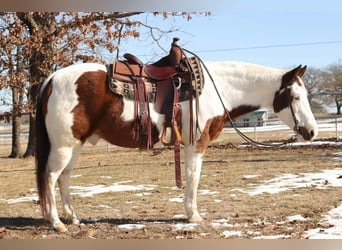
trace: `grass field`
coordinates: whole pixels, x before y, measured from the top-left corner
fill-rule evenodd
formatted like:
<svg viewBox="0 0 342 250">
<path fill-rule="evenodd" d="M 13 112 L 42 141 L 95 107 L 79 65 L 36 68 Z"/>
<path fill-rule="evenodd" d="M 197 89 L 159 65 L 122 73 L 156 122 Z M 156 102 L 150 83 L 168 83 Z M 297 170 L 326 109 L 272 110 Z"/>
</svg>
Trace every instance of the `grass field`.
<svg viewBox="0 0 342 250">
<path fill-rule="evenodd" d="M 203 239 L 232 238 L 308 238 L 309 230 L 319 230 L 328 234 L 333 224 L 324 220 L 326 213 L 341 205 L 342 167 L 341 146 L 319 146 L 293 147 L 278 149 L 237 148 L 229 143 L 241 140 L 231 133 L 225 131 L 209 149 L 204 160 L 199 192 L 199 210 L 205 221 L 200 224 L 188 224 L 184 218 L 183 200 L 185 189 L 176 189 L 174 175 L 173 150 L 167 149 L 156 155 L 151 151 L 128 150 L 115 147 L 108 147 L 104 142 L 97 147 L 86 146 L 78 165 L 72 174 L 71 183 L 74 205 L 82 221 L 80 226 L 68 225 L 69 232 L 59 235 L 42 220 L 36 192 L 34 159 L 9 159 L 5 157 L 0 159 L 0 238 L 40 239 L 61 238 L 67 239 L 84 238 L 107 239 L 117 238 L 134 239 L 142 238 L 146 239 L 155 238 L 166 239 L 199 238 Z M 257 133 L 259 138 L 275 138 L 271 133 L 279 137 L 287 138 L 289 131 Z M 184 176 L 184 163 L 182 171 Z"/>
</svg>

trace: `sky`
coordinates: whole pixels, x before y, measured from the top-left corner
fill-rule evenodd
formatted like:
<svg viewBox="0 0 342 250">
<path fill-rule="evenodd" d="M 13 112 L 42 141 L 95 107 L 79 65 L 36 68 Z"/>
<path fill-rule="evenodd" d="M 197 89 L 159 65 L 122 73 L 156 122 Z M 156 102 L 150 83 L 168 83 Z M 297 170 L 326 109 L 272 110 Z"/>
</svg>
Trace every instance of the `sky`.
<svg viewBox="0 0 342 250">
<path fill-rule="evenodd" d="M 284 68 L 288 69 L 302 64 L 317 68 L 323 68 L 333 63 L 342 62 L 342 1 L 332 0 L 317 1 L 297 0 L 278 1 L 270 0 L 241 0 L 227 1 L 211 0 L 209 6 L 207 1 L 183 0 L 173 0 L 166 3 L 158 0 L 146 0 L 140 7 L 138 0 L 113 1 L 97 0 L 95 6 L 84 9 L 88 3 L 94 5 L 94 1 L 82 0 L 82 5 L 70 1 L 56 7 L 49 3 L 43 10 L 54 11 L 64 11 L 68 10 L 83 11 L 146 11 L 147 13 L 139 16 L 139 20 L 164 30 L 175 29 L 179 31 L 160 38 L 160 44 L 164 51 L 155 44 L 151 43 L 150 33 L 142 32 L 140 39 L 129 39 L 122 42 L 120 49 L 120 56 L 127 52 L 137 55 L 144 63 L 153 62 L 167 54 L 173 37 L 180 37 L 179 45 L 194 52 L 204 61 L 219 61 L 230 60 L 248 62 L 278 68 Z M 157 11 L 177 11 L 207 10 L 212 12 L 210 16 L 200 15 L 193 15 L 190 21 L 180 17 L 171 17 L 165 20 L 160 16 L 155 16 L 150 12 Z M 42 10 L 42 2 L 37 4 L 30 2 L 29 10 Z M 109 62 L 115 60 L 116 53 L 112 54 L 104 53 L 104 58 Z M 18 11 L 27 11 L 24 5 L 18 5 L 13 8 Z M 75 3 L 76 7 L 69 7 L 68 3 Z M 1 8 L 4 3 L 0 3 L 0 10 L 9 10 Z M 117 1 L 123 5 L 116 5 Z M 189 5 L 194 2 L 199 3 Z"/>
<path fill-rule="evenodd" d="M 336 62 L 342 59 L 342 34 L 341 30 L 342 20 L 342 1 L 312 1 L 299 1 L 289 0 L 285 2 L 263 0 L 259 1 L 244 1 L 229 1 L 220 8 L 216 6 L 209 17 L 202 15 L 193 15 L 191 22 L 179 17 L 169 18 L 165 20 L 161 17 L 156 17 L 151 14 L 145 14 L 140 17 L 142 21 L 146 21 L 149 25 L 167 29 L 176 28 L 179 32 L 171 33 L 161 39 L 161 45 L 167 52 L 174 36 L 180 38 L 180 45 L 196 53 L 205 61 L 216 61 L 229 60 L 242 61 L 280 68 L 286 68 L 301 64 L 320 68 Z M 143 34 L 140 39 L 131 39 L 121 46 L 121 54 L 128 52 L 136 54 L 144 61 L 154 61 L 166 53 L 146 39 L 151 34 Z"/>
</svg>

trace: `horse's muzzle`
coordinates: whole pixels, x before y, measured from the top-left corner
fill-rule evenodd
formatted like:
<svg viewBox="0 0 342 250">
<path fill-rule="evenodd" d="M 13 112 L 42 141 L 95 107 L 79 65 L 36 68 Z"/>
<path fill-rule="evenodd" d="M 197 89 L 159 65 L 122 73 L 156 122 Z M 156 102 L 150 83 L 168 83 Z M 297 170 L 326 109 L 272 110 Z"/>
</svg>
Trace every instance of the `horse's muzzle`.
<svg viewBox="0 0 342 250">
<path fill-rule="evenodd" d="M 299 126 L 298 128 L 298 132 L 301 137 L 306 141 L 313 141 L 315 137 L 316 137 L 318 132 L 317 133 L 317 128 L 308 128 Z"/>
</svg>

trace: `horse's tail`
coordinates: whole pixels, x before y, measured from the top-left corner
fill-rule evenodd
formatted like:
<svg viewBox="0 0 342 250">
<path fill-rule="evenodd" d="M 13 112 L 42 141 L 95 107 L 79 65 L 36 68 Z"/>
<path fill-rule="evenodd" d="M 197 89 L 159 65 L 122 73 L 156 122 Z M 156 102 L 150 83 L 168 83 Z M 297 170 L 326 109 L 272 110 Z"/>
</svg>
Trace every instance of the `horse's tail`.
<svg viewBox="0 0 342 250">
<path fill-rule="evenodd" d="M 46 169 L 47 167 L 47 163 L 50 152 L 51 145 L 47 131 L 45 121 L 45 115 L 43 109 L 45 108 L 46 102 L 45 100 L 49 97 L 51 89 L 49 82 L 43 85 L 41 89 L 37 99 L 36 112 L 35 129 L 36 135 L 36 150 L 35 154 L 36 168 L 36 178 L 38 190 L 39 200 L 43 216 L 45 217 L 47 213 L 47 205 L 50 198 L 49 195 L 52 192 L 49 192 L 48 178 Z"/>
</svg>

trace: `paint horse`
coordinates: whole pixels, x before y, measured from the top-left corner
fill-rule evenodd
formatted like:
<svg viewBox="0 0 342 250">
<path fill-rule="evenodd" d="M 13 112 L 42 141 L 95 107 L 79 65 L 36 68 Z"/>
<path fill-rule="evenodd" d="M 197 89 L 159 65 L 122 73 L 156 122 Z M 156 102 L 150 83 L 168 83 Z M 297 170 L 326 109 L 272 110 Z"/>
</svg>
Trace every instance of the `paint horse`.
<svg viewBox="0 0 342 250">
<path fill-rule="evenodd" d="M 58 181 L 65 219 L 69 222 L 77 225 L 80 221 L 72 204 L 69 189 L 69 183 L 70 173 L 76 164 L 81 152 L 82 145 L 87 141 L 95 145 L 101 138 L 112 144 L 129 148 L 137 148 L 139 144 L 134 137 L 134 101 L 118 94 L 113 94 L 106 83 L 107 79 L 107 66 L 93 63 L 85 63 L 70 66 L 54 72 L 42 85 L 38 99 L 36 120 L 37 136 L 37 149 L 36 156 L 38 191 L 43 215 L 52 225 L 55 230 L 59 232 L 67 231 L 67 227 L 61 221 L 57 212 L 55 194 L 55 185 Z M 198 222 L 202 220 L 197 207 L 197 194 L 203 158 L 210 142 L 219 136 L 229 116 L 233 119 L 250 112 L 263 108 L 272 109 L 284 123 L 295 130 L 299 140 L 306 141 L 312 141 L 318 133 L 316 122 L 311 110 L 307 96 L 307 91 L 301 78 L 307 68 L 299 66 L 291 70 L 281 70 L 247 63 L 226 61 L 206 63 L 207 68 L 215 82 L 216 91 L 207 73 L 203 74 L 205 83 L 198 99 L 198 110 L 192 114 L 196 126 L 191 126 L 189 120 L 190 103 L 195 106 L 195 100 L 178 102 L 182 109 L 181 122 L 181 132 L 185 158 L 186 192 L 184 202 L 185 212 L 190 222 Z M 156 112 L 155 103 L 149 103 L 150 116 L 153 129 L 152 142 L 156 143 L 160 138 L 162 132 L 165 115 Z M 190 133 L 194 133 L 194 141 L 190 142 Z"/>
</svg>

